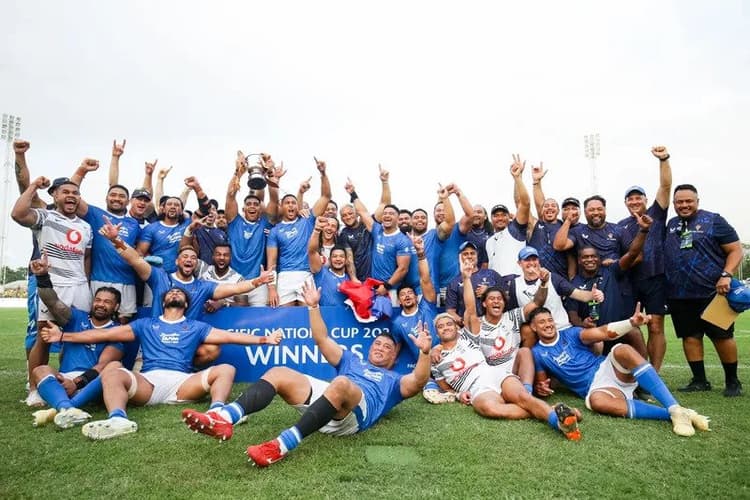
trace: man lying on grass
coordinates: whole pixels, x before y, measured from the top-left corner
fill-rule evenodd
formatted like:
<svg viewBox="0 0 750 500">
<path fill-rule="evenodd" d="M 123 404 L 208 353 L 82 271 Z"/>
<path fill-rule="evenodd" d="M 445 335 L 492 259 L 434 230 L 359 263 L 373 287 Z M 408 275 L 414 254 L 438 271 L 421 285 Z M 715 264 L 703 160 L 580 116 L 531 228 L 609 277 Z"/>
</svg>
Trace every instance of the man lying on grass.
<svg viewBox="0 0 750 500">
<path fill-rule="evenodd" d="M 137 320 L 129 324 L 104 330 L 89 330 L 72 334 L 63 334 L 57 326 L 42 329 L 41 336 L 47 342 L 65 341 L 79 343 L 140 341 L 143 359 L 142 371 L 138 373 L 127 370 L 118 362 L 109 363 L 101 375 L 104 399 L 109 415 L 109 419 L 88 423 L 82 428 L 83 434 L 92 439 L 99 440 L 108 439 L 137 431 L 137 424 L 127 419 L 126 406 L 128 402 L 137 405 L 148 405 L 194 401 L 210 392 L 211 408 L 223 406 L 231 390 L 236 369 L 228 364 L 217 365 L 192 374 L 192 359 L 200 344 L 278 344 L 282 338 L 281 330 L 277 330 L 269 336 L 254 336 L 221 330 L 199 321 L 186 319 L 184 314 L 190 304 L 185 290 L 174 287 L 163 295 L 163 315 L 157 318 L 146 318 Z"/>
<path fill-rule="evenodd" d="M 285 367 L 275 367 L 266 372 L 258 382 L 250 386 L 232 404 L 203 413 L 188 409 L 183 411 L 183 419 L 191 429 L 223 440 L 230 439 L 234 425 L 245 415 L 259 411 L 268 406 L 277 394 L 301 412 L 302 416 L 294 426 L 285 430 L 276 439 L 247 448 L 247 455 L 258 467 L 266 467 L 282 459 L 300 444 L 301 440 L 316 431 L 338 436 L 349 435 L 366 430 L 403 400 L 419 394 L 429 377 L 429 353 L 432 338 L 422 324 L 416 337 L 410 333 L 410 338 L 419 348 L 419 357 L 412 373 L 403 375 L 390 370 L 397 358 L 399 346 L 388 333 L 375 337 L 366 361 L 340 346 L 330 337 L 318 305 L 320 298 L 320 291 L 306 283 L 303 288 L 303 296 L 309 310 L 310 327 L 316 344 L 327 361 L 335 368 L 337 375 L 331 382 L 320 380 Z"/>
<path fill-rule="evenodd" d="M 638 419 L 672 420 L 674 433 L 683 436 L 692 436 L 696 429 L 709 430 L 709 419 L 693 410 L 680 406 L 652 366 L 632 346 L 625 344 L 615 344 L 606 357 L 593 353 L 589 347 L 596 342 L 616 339 L 628 333 L 631 329 L 648 323 L 650 316 L 641 312 L 639 302 L 632 317 L 628 320 L 613 322 L 601 327 L 591 328 L 572 327 L 558 332 L 550 311 L 542 306 L 529 313 L 529 323 L 539 340 L 532 349 L 536 370 L 535 392 L 543 398 L 553 393 L 548 375 L 552 376 L 586 401 L 586 406 L 593 411 L 608 415 Z M 633 392 L 639 385 L 652 394 L 663 407 L 633 399 Z"/>
</svg>

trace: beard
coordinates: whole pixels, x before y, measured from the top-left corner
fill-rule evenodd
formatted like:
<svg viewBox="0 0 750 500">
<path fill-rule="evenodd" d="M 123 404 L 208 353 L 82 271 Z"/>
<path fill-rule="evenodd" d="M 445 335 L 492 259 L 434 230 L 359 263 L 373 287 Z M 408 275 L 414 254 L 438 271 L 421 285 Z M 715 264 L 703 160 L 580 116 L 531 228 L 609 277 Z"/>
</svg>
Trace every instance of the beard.
<svg viewBox="0 0 750 500">
<path fill-rule="evenodd" d="M 186 309 L 186 301 L 180 298 L 174 298 L 168 301 L 167 301 L 165 305 L 165 309 L 168 308 L 179 308 Z"/>
</svg>

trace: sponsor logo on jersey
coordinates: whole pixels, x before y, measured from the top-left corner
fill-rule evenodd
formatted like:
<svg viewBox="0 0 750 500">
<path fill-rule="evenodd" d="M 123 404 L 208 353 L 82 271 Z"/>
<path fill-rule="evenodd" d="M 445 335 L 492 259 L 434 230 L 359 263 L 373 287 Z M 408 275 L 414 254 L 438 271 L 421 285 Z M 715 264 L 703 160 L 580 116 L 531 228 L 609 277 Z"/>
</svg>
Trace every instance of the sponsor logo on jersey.
<svg viewBox="0 0 750 500">
<path fill-rule="evenodd" d="M 180 337 L 179 333 L 161 333 L 160 335 L 160 339 L 163 344 L 178 344 L 180 339 Z"/>
<path fill-rule="evenodd" d="M 553 358 L 555 362 L 558 366 L 563 366 L 572 359 L 571 358 L 570 354 L 566 351 L 564 351 L 557 356 Z"/>
<path fill-rule="evenodd" d="M 75 229 L 69 229 L 66 235 L 67 240 L 71 243 L 71 244 L 76 245 L 81 242 L 82 238 L 82 234 L 77 230 Z"/>
<path fill-rule="evenodd" d="M 374 371 L 369 369 L 365 369 L 363 372 L 365 378 L 366 378 L 375 382 L 381 382 L 383 378 L 383 373 L 379 371 Z"/>
</svg>

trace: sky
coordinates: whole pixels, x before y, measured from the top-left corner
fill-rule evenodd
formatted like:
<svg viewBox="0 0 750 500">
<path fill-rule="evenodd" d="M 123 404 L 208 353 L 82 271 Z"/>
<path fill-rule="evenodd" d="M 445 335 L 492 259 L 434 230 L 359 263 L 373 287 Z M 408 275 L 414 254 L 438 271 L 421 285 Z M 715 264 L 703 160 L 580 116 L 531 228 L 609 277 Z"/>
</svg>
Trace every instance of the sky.
<svg viewBox="0 0 750 500">
<path fill-rule="evenodd" d="M 374 208 L 379 198 L 378 163 L 390 171 L 393 200 L 399 207 L 432 209 L 439 183 L 457 182 L 471 201 L 489 207 L 497 203 L 512 204 L 511 155 L 517 153 L 528 162 L 525 179 L 530 186 L 530 166 L 543 162 L 548 172 L 543 183 L 546 194 L 559 200 L 571 194 L 583 199 L 592 193 L 591 162 L 584 157 L 584 134 L 600 133 L 596 191 L 608 199 L 608 219 L 615 221 L 627 215 L 622 201 L 626 187 L 641 184 L 651 196 L 658 185 L 658 163 L 649 151 L 654 144 L 668 146 L 675 184 L 692 183 L 698 187 L 702 208 L 723 214 L 745 241 L 750 241 L 750 214 L 740 202 L 748 193 L 745 170 L 750 116 L 750 1 L 512 2 L 381 1 L 377 2 L 132 1 L 126 2 L 0 0 L 4 31 L 0 52 L 0 112 L 22 116 L 22 137 L 32 142 L 27 157 L 33 178 L 69 176 L 86 156 L 101 160 L 102 168 L 87 177 L 81 191 L 86 201 L 103 206 L 112 141 L 127 139 L 120 181 L 133 188 L 142 181 L 144 161 L 158 159 L 158 166 L 174 166 L 165 183 L 165 193 L 180 193 L 185 176 L 196 175 L 209 195 L 223 201 L 238 148 L 247 153 L 269 152 L 288 169 L 281 188 L 294 193 L 301 181 L 313 175 L 313 195 L 320 193 L 313 156 L 327 161 L 335 201 L 348 201 L 342 186 L 350 176 L 367 207 Z M 26 265 L 31 247 L 29 232 L 9 219 L 10 209 L 18 193 L 12 178 L 3 211 L 6 232 L 5 263 L 13 267 Z"/>
</svg>

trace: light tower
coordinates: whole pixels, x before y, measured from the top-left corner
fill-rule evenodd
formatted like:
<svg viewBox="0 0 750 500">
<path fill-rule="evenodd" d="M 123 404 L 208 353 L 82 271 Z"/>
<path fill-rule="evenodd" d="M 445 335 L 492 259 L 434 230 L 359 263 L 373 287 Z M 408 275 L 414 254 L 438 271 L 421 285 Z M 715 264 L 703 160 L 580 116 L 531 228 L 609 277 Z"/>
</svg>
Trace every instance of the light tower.
<svg viewBox="0 0 750 500">
<path fill-rule="evenodd" d="M 584 136 L 585 157 L 589 159 L 591 178 L 591 194 L 598 194 L 597 164 L 597 160 L 600 155 L 600 137 L 599 133 L 593 133 Z"/>
<path fill-rule="evenodd" d="M 2 127 L 0 130 L 0 137 L 5 144 L 6 148 L 5 160 L 3 166 L 2 204 L 2 217 L 0 220 L 0 277 L 3 287 L 6 282 L 5 250 L 7 241 L 8 221 L 10 215 L 8 210 L 9 194 L 9 189 L 11 181 L 11 163 L 10 158 L 13 141 L 19 137 L 21 128 L 21 118 L 13 115 L 2 114 Z"/>
</svg>

